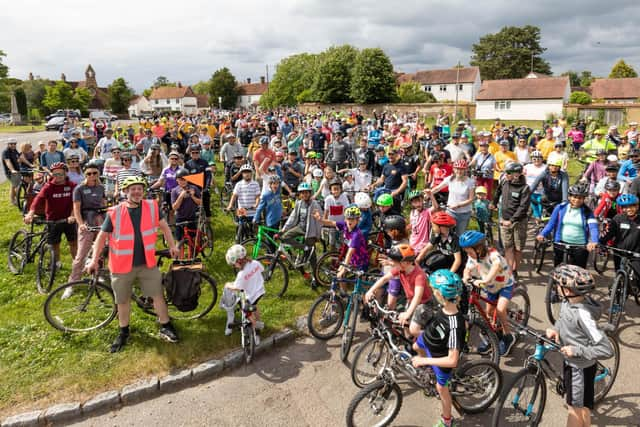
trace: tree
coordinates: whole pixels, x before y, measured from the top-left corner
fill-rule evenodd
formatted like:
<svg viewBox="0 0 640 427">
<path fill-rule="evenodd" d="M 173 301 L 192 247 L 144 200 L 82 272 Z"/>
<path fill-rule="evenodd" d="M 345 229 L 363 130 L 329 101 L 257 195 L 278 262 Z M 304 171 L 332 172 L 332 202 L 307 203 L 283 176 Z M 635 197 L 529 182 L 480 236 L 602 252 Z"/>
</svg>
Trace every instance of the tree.
<svg viewBox="0 0 640 427">
<path fill-rule="evenodd" d="M 6 57 L 6 53 L 0 49 L 0 111 L 10 111 L 10 89 L 7 80 L 9 69 L 7 65 L 2 63 L 4 57 Z"/>
<path fill-rule="evenodd" d="M 4 57 L 6 57 L 6 53 L 4 51 L 0 50 L 0 79 L 5 79 L 8 75 L 9 69 L 7 65 L 2 63 Z"/>
<path fill-rule="evenodd" d="M 84 113 L 88 110 L 88 106 L 92 98 L 91 94 L 87 88 L 78 88 L 74 91 L 69 84 L 63 81 L 58 81 L 52 86 L 47 86 L 45 89 L 46 92 L 43 101 L 43 105 L 47 108 L 52 111 L 59 109 L 78 109 Z"/>
<path fill-rule="evenodd" d="M 583 70 L 580 76 L 580 82 L 579 86 L 586 87 L 590 86 L 593 81 L 595 78 L 590 71 L 584 71 Z"/>
<path fill-rule="evenodd" d="M 568 76 L 570 81 L 570 85 L 571 87 L 580 86 L 580 78 L 577 72 L 569 70 L 561 74 L 561 76 Z"/>
<path fill-rule="evenodd" d="M 129 103 L 135 92 L 128 85 L 124 78 L 121 77 L 114 80 L 108 88 L 108 91 L 110 102 L 111 111 L 115 114 L 122 114 L 127 112 L 129 105 Z"/>
<path fill-rule="evenodd" d="M 171 86 L 175 87 L 177 83 L 170 82 L 167 77 L 163 76 L 158 76 L 154 82 L 152 86 L 152 88 L 157 88 L 163 86 Z"/>
<path fill-rule="evenodd" d="M 613 67 L 609 75 L 609 78 L 632 78 L 638 76 L 636 71 L 621 58 Z"/>
<path fill-rule="evenodd" d="M 31 112 L 34 108 L 38 110 L 41 116 L 48 114 L 49 110 L 43 104 L 43 100 L 47 91 L 44 89 L 52 83 L 49 80 L 37 78 L 37 79 L 23 81 L 21 87 L 24 89 L 26 96 L 28 108 Z"/>
<path fill-rule="evenodd" d="M 319 55 L 306 53 L 301 53 L 282 59 L 276 68 L 276 72 L 272 80 L 269 84 L 269 88 L 268 93 L 263 94 L 260 100 L 261 107 L 269 108 L 274 108 L 280 106 L 293 106 L 300 102 L 311 101 L 315 100 L 311 89 L 315 78 Z"/>
<path fill-rule="evenodd" d="M 528 25 L 523 27 L 504 27 L 498 33 L 482 36 L 477 44 L 472 47 L 473 53 L 470 64 L 479 67 L 483 80 L 518 78 L 525 77 L 533 67 L 534 72 L 550 75 L 551 71 L 550 64 L 540 56 L 546 49 L 540 46 L 540 29 L 535 26 Z"/>
<path fill-rule="evenodd" d="M 24 89 L 21 87 L 17 87 L 14 91 L 18 111 L 25 120 L 27 117 L 27 110 L 28 112 L 26 95 Z"/>
<path fill-rule="evenodd" d="M 236 79 L 227 67 L 225 67 L 218 70 L 214 73 L 209 81 L 209 93 L 211 102 L 216 103 L 220 96 L 222 99 L 222 109 L 231 109 L 235 108 L 239 94 L 239 89 Z"/>
<path fill-rule="evenodd" d="M 339 47 L 333 46 L 320 54 L 319 64 L 315 74 L 315 78 L 313 87 L 315 99 L 323 103 L 330 103 L 351 102 L 352 98 L 350 94 L 352 73 L 352 68 L 358 53 L 357 49 L 350 45 L 344 45 Z"/>
<path fill-rule="evenodd" d="M 422 87 L 418 82 L 412 81 L 401 83 L 397 90 L 397 95 L 399 102 L 406 103 L 416 103 L 437 102 L 435 96 L 430 92 L 425 92 Z"/>
<path fill-rule="evenodd" d="M 591 97 L 588 93 L 581 91 L 574 91 L 576 92 L 572 92 L 569 99 L 569 103 L 586 105 L 591 103 L 592 102 L 592 98 Z"/>
<path fill-rule="evenodd" d="M 355 102 L 367 104 L 370 103 L 379 103 L 392 101 L 395 97 L 395 93 L 396 81 L 392 64 L 389 58 L 381 48 L 368 48 L 360 51 L 356 57 L 352 72 L 350 94 Z"/>
<path fill-rule="evenodd" d="M 200 95 L 208 94 L 209 92 L 209 81 L 200 81 L 195 84 L 191 86 L 193 91 L 197 94 Z"/>
<path fill-rule="evenodd" d="M 153 90 L 152 88 L 148 88 L 144 90 L 143 91 L 143 96 L 148 98 L 151 94 Z"/>
</svg>

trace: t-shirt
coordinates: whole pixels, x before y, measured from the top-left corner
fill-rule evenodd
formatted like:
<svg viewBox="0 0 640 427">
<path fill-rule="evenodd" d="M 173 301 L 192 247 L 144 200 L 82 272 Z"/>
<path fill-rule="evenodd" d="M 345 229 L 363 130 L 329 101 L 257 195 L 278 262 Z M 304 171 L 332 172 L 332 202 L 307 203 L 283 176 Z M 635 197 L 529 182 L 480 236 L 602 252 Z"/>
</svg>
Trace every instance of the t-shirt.
<svg viewBox="0 0 640 427">
<path fill-rule="evenodd" d="M 486 289 L 487 292 L 494 294 L 503 288 L 511 286 L 515 283 L 509 265 L 504 257 L 495 249 L 489 249 L 487 256 L 479 260 L 475 260 L 469 255 L 465 268 L 469 270 L 472 278 L 480 280 L 487 275 L 491 268 L 494 261 L 499 263 L 499 270 L 492 283 L 487 284 Z"/>
<path fill-rule="evenodd" d="M 237 196 L 237 203 L 239 208 L 243 208 L 247 210 L 247 216 L 252 217 L 255 213 L 256 200 L 257 200 L 261 193 L 260 185 L 255 181 L 249 181 L 241 180 L 235 185 L 233 193 Z"/>
<path fill-rule="evenodd" d="M 470 198 L 470 194 L 475 187 L 475 181 L 472 179 L 467 177 L 463 180 L 455 179 L 452 174 L 443 180 L 448 186 L 449 191 L 447 203 L 449 205 L 456 205 L 462 203 Z M 463 213 L 470 212 L 472 209 L 471 203 L 466 205 L 452 210 L 458 213 Z"/>
<path fill-rule="evenodd" d="M 5 163 L 5 160 L 9 160 L 12 165 L 14 170 L 19 170 L 19 163 L 18 161 L 20 154 L 18 150 L 6 148 L 2 153 L 3 165 L 6 177 L 11 177 L 11 169 L 9 169 Z"/>
<path fill-rule="evenodd" d="M 328 212 L 328 219 L 336 222 L 340 221 L 344 221 L 344 209 L 349 205 L 349 201 L 347 196 L 345 193 L 341 193 L 337 199 L 332 195 L 327 196 L 324 201 L 324 211 Z"/>
<path fill-rule="evenodd" d="M 192 196 L 185 196 L 182 201 L 182 203 L 176 212 L 176 221 L 179 222 L 190 220 L 195 220 L 198 209 L 198 205 L 194 202 Z M 175 203 L 183 190 L 181 187 L 177 186 L 171 190 L 171 201 L 172 205 Z M 201 198 L 201 192 L 199 188 L 195 186 L 187 184 L 187 188 L 190 190 L 194 190 L 196 198 Z"/>
<path fill-rule="evenodd" d="M 411 234 L 409 238 L 411 247 L 417 252 L 420 252 L 429 241 L 431 229 L 430 220 L 431 222 L 431 209 L 424 208 L 420 213 L 415 209 L 411 210 L 410 216 Z"/>
<path fill-rule="evenodd" d="M 111 159 L 111 150 L 113 146 L 118 146 L 118 141 L 114 138 L 108 139 L 104 136 L 98 143 L 98 147 L 99 157 L 104 160 Z"/>
<path fill-rule="evenodd" d="M 105 187 L 99 184 L 98 185 L 90 186 L 85 184 L 81 184 L 74 188 L 72 199 L 73 197 L 73 202 L 80 202 L 81 212 L 83 220 L 87 225 L 92 226 L 101 225 L 95 219 L 101 215 L 97 211 L 103 207 L 103 201 L 105 197 Z"/>
<path fill-rule="evenodd" d="M 402 166 L 400 161 L 395 164 L 389 162 L 384 165 L 382 172 L 382 175 L 384 175 L 384 188 L 388 189 L 393 191 L 400 187 L 402 183 L 402 179 L 403 171 Z"/>
<path fill-rule="evenodd" d="M 461 251 L 459 244 L 459 239 L 456 233 L 450 228 L 449 234 L 445 237 L 440 234 L 433 234 L 430 238 L 429 242 L 433 245 L 433 247 L 444 255 L 451 256 Z"/>
<path fill-rule="evenodd" d="M 177 166 L 174 170 L 169 166 L 162 170 L 161 176 L 164 178 L 164 183 L 165 191 L 170 191 L 177 186 L 176 174 L 179 168 Z"/>
<path fill-rule="evenodd" d="M 422 336 L 422 340 L 426 345 L 432 357 L 436 358 L 441 357 L 446 357 L 450 349 L 454 349 L 461 350 L 465 342 L 466 332 L 466 326 L 463 314 L 459 312 L 454 315 L 445 314 L 441 309 L 427 322 Z M 452 368 L 439 368 L 446 372 L 450 372 Z"/>
<path fill-rule="evenodd" d="M 432 178 L 432 186 L 434 187 L 440 184 L 447 177 L 452 175 L 453 171 L 451 164 L 446 163 L 438 165 L 437 163 L 433 163 L 430 168 L 430 174 Z M 447 186 L 444 186 L 439 192 L 447 193 L 449 190 Z"/>
<path fill-rule="evenodd" d="M 561 240 L 569 244 L 583 245 L 587 243 L 586 235 L 582 213 L 582 209 L 580 208 L 575 209 L 568 206 L 562 220 L 561 233 Z"/>
<path fill-rule="evenodd" d="M 31 205 L 30 210 L 38 212 L 44 204 L 45 210 L 45 216 L 46 220 L 55 221 L 65 219 L 72 215 L 73 209 L 73 202 L 72 197 L 75 184 L 68 179 L 62 184 L 55 184 L 52 178 L 42 188 L 35 198 Z"/>
<path fill-rule="evenodd" d="M 256 169 L 259 169 L 266 158 L 270 158 L 270 162 L 266 166 L 276 161 L 275 160 L 275 152 L 269 148 L 265 149 L 259 148 L 261 149 L 256 150 L 253 156 L 253 163 Z"/>
<path fill-rule="evenodd" d="M 368 170 L 363 171 L 358 168 L 351 170 L 352 174 L 354 178 L 354 185 L 355 191 L 362 191 L 370 186 L 372 181 L 372 173 Z"/>
<path fill-rule="evenodd" d="M 407 300 L 409 302 L 414 298 L 416 287 L 423 287 L 424 289 L 423 295 L 420 304 L 424 304 L 430 300 L 432 296 L 430 287 L 427 284 L 427 278 L 425 273 L 419 266 L 414 266 L 413 270 L 408 274 L 395 267 L 390 270 L 391 274 L 395 277 L 399 277 L 402 286 Z"/>
<path fill-rule="evenodd" d="M 338 221 L 336 224 L 336 228 L 341 231 L 344 239 L 344 243 L 350 248 L 355 249 L 350 261 L 350 264 L 357 269 L 362 270 L 368 266 L 369 262 L 369 255 L 367 249 L 367 242 L 361 230 L 357 226 L 353 231 L 349 231 L 347 224 L 343 221 Z"/>
<path fill-rule="evenodd" d="M 253 260 L 244 265 L 242 270 L 239 271 L 234 282 L 234 287 L 244 291 L 249 302 L 253 304 L 260 297 L 265 294 L 264 282 L 262 274 L 264 268 L 260 262 Z"/>
<path fill-rule="evenodd" d="M 524 166 L 524 173 L 527 185 L 529 185 L 530 189 L 533 193 L 542 194 L 544 190 L 541 184 L 535 189 L 531 188 L 537 177 L 543 173 L 546 169 L 546 165 L 542 164 L 538 167 L 532 163 Z"/>
</svg>

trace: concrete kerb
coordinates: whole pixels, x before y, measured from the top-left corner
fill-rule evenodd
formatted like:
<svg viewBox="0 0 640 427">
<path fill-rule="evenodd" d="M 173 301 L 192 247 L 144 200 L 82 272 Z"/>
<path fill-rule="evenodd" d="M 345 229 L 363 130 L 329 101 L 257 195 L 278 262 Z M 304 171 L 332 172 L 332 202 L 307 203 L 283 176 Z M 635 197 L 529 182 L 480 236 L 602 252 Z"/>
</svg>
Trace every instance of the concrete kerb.
<svg viewBox="0 0 640 427">
<path fill-rule="evenodd" d="M 133 383 L 125 386 L 120 390 L 113 390 L 102 393 L 82 403 L 77 402 L 58 404 L 42 410 L 37 410 L 15 415 L 2 420 L 0 427 L 29 427 L 65 423 L 106 412 L 122 405 L 132 405 L 158 396 L 167 393 L 174 392 L 192 385 L 213 379 L 224 372 L 237 368 L 244 363 L 242 350 L 234 350 L 221 360 L 209 360 L 194 367 L 170 374 L 162 378 L 154 377 Z M 262 354 L 272 349 L 286 344 L 296 338 L 296 331 L 289 329 L 284 330 L 262 340 L 256 349 L 256 354 Z M 297 319 L 296 324 L 300 332 L 304 332 L 300 326 L 307 323 L 302 321 L 304 316 Z"/>
</svg>

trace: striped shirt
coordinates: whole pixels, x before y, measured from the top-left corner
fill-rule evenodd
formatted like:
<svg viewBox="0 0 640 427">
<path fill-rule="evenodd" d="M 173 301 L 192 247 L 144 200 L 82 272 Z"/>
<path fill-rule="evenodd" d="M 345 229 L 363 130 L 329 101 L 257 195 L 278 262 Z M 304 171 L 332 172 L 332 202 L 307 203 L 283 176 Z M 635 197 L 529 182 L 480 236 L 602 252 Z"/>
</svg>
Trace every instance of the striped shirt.
<svg viewBox="0 0 640 427">
<path fill-rule="evenodd" d="M 250 181 L 240 180 L 234 187 L 233 193 L 237 198 L 237 207 L 246 209 L 248 218 L 255 215 L 256 207 L 256 200 L 261 194 L 261 189 L 259 184 L 255 181 Z"/>
</svg>

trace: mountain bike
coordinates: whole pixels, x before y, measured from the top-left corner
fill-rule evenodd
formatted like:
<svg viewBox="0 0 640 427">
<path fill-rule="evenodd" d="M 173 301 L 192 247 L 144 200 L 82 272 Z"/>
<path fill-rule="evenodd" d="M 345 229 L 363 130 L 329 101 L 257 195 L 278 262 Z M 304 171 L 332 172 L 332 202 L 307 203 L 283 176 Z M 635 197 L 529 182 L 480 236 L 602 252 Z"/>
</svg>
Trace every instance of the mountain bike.
<svg viewBox="0 0 640 427">
<path fill-rule="evenodd" d="M 250 364 L 255 356 L 256 338 L 257 333 L 251 320 L 256 307 L 248 302 L 245 292 L 239 290 L 238 292 L 240 299 L 236 305 L 236 310 L 240 311 L 241 317 L 239 322 L 232 323 L 229 327 L 232 328 L 238 328 L 241 332 L 241 346 L 243 350 L 244 358 L 246 363 Z"/>
<path fill-rule="evenodd" d="M 635 252 L 608 246 L 607 249 L 620 258 L 620 264 L 616 272 L 609 292 L 610 298 L 610 303 L 608 311 L 608 323 L 616 330 L 625 311 L 625 304 L 629 295 L 633 295 L 636 304 L 640 306 L 640 277 L 631 263 L 640 261 L 640 253 Z"/>
<path fill-rule="evenodd" d="M 388 361 L 377 375 L 377 379 L 360 390 L 351 401 L 347 409 L 346 420 L 347 426 L 386 426 L 391 424 L 401 409 L 403 398 L 398 382 L 399 373 L 408 379 L 428 397 L 438 397 L 435 372 L 429 367 L 414 368 L 411 363 L 412 355 L 397 344 L 391 332 L 385 331 L 385 345 L 389 350 Z M 460 412 L 472 414 L 479 413 L 487 409 L 498 397 L 502 384 L 502 374 L 498 366 L 487 360 L 479 360 L 463 364 L 455 369 L 448 386 L 452 396 L 453 406 Z M 397 317 L 397 312 L 384 310 L 377 306 L 385 315 Z"/>
<path fill-rule="evenodd" d="M 505 387 L 493 413 L 492 426 L 517 425 L 530 425 L 535 426 L 540 424 L 546 403 L 547 391 L 547 382 L 555 383 L 555 392 L 562 397 L 565 393 L 562 370 L 554 367 L 545 356 L 551 351 L 559 351 L 560 345 L 540 334 L 526 327 L 520 327 L 519 330 L 522 335 L 529 335 L 536 340 L 535 352 L 525 360 L 523 369 L 517 372 L 511 380 Z M 594 400 L 596 404 L 606 397 L 616 379 L 620 358 L 620 349 L 615 339 L 606 335 L 614 350 L 614 357 L 605 362 L 597 361 L 595 381 Z"/>
<path fill-rule="evenodd" d="M 205 214 L 203 206 L 199 206 L 197 217 L 195 224 L 195 228 L 192 228 L 195 221 L 182 221 L 175 224 L 175 227 L 183 227 L 183 237 L 177 245 L 180 251 L 179 259 L 193 259 L 200 255 L 208 258 L 213 252 L 213 230 L 211 224 Z"/>
</svg>

